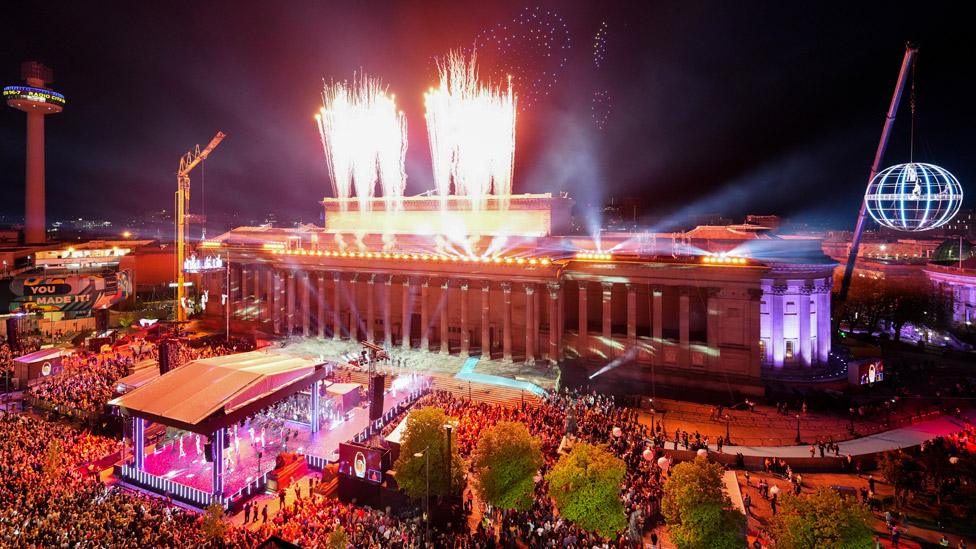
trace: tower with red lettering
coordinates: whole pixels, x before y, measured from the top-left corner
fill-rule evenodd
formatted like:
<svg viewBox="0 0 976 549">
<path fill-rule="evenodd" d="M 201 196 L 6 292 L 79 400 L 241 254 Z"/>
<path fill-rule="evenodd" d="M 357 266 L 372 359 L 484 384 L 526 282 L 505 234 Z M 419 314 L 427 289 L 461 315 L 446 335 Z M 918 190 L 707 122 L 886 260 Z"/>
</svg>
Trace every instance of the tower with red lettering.
<svg viewBox="0 0 976 549">
<path fill-rule="evenodd" d="M 26 244 L 37 244 L 46 242 L 45 201 L 45 169 L 44 116 L 60 113 L 66 103 L 63 95 L 44 86 L 53 81 L 53 71 L 48 67 L 36 61 L 29 61 L 22 64 L 21 75 L 27 86 L 8 86 L 3 89 L 3 96 L 9 106 L 25 112 L 27 116 L 26 191 L 25 208 L 25 222 L 24 239 Z"/>
</svg>

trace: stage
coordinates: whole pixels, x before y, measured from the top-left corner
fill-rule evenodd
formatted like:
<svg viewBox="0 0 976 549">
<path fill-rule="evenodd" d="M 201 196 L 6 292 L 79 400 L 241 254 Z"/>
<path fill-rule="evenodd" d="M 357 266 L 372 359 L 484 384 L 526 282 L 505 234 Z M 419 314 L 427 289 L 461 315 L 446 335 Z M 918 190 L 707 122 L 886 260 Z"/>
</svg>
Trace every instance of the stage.
<svg viewBox="0 0 976 549">
<path fill-rule="evenodd" d="M 274 468 L 276 456 L 281 452 L 295 452 L 328 461 L 336 460 L 339 443 L 351 440 L 368 426 L 368 408 L 358 405 L 346 414 L 346 420 L 326 426 L 317 433 L 312 433 L 308 425 L 290 421 L 283 422 L 289 435 L 285 441 L 279 432 L 265 431 L 263 448 L 261 442 L 260 426 L 253 422 L 242 427 L 236 426 L 238 445 L 234 445 L 235 437 L 228 432 L 227 439 L 230 443 L 225 452 L 227 458 L 224 474 L 224 494 L 234 494 L 263 474 Z M 206 461 L 204 455 L 205 437 L 200 436 L 200 453 L 197 452 L 195 433 L 185 433 L 183 440 L 183 451 L 185 455 L 181 457 L 178 439 L 145 456 L 144 472 L 209 493 L 212 489 L 212 474 L 213 464 Z M 384 399 L 384 415 L 407 400 L 411 392 L 426 383 L 427 378 L 420 376 L 411 376 L 412 383 L 394 394 L 388 390 Z M 253 428 L 256 442 L 252 444 L 249 428 Z M 257 455 L 262 454 L 259 462 Z"/>
</svg>

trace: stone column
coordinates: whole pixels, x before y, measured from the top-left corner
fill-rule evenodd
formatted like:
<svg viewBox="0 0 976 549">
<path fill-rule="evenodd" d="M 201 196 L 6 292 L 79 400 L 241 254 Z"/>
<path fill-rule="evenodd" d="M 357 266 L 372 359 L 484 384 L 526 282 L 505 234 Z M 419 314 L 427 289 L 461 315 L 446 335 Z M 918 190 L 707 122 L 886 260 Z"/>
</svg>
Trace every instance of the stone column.
<svg viewBox="0 0 976 549">
<path fill-rule="evenodd" d="M 240 270 L 240 290 L 238 304 L 238 311 L 237 315 L 239 319 L 244 320 L 248 319 L 248 311 L 249 297 L 247 287 L 248 270 L 245 265 L 241 265 Z"/>
<path fill-rule="evenodd" d="M 449 354 L 450 350 L 449 343 L 449 325 L 448 321 L 449 315 L 449 283 L 445 280 L 441 287 L 441 303 L 439 319 L 440 321 L 440 354 Z"/>
<path fill-rule="evenodd" d="M 356 283 L 359 275 L 353 274 L 347 282 L 348 288 L 346 294 L 349 312 L 349 338 L 354 342 L 358 341 L 359 331 L 359 312 L 357 306 L 357 302 Z"/>
<path fill-rule="evenodd" d="M 423 351 L 429 351 L 429 343 L 430 321 L 428 306 L 429 286 L 429 279 L 423 279 L 421 283 L 421 338 L 420 349 Z"/>
<path fill-rule="evenodd" d="M 817 307 L 818 327 L 817 334 L 817 353 L 820 364 L 826 364 L 829 360 L 829 356 L 831 348 L 831 339 L 832 331 L 830 309 L 831 311 L 831 289 L 832 279 L 828 278 L 818 284 L 817 291 L 818 304 Z"/>
<path fill-rule="evenodd" d="M 468 291 L 469 285 L 467 279 L 460 282 L 460 318 L 461 328 L 460 357 L 469 357 L 470 341 L 470 337 L 468 323 L 468 302 L 469 298 Z"/>
<path fill-rule="evenodd" d="M 333 287 L 334 295 L 332 304 L 333 310 L 333 340 L 339 340 L 341 337 L 341 300 L 342 294 L 341 289 L 342 281 L 340 272 L 334 272 L 333 275 L 334 289 Z"/>
<path fill-rule="evenodd" d="M 690 297 L 688 288 L 684 287 L 680 289 L 679 300 L 679 366 L 690 366 Z"/>
<path fill-rule="evenodd" d="M 302 295 L 301 293 L 302 303 L 302 331 L 304 337 L 309 337 L 310 333 L 310 320 L 311 314 L 310 291 L 311 282 L 309 274 L 307 271 L 303 271 L 301 277 Z"/>
<path fill-rule="evenodd" d="M 325 310 L 325 280 L 324 273 L 319 272 L 317 278 L 317 329 L 319 338 L 324 338 L 325 336 L 326 315 Z"/>
<path fill-rule="evenodd" d="M 274 280 L 274 270 L 270 268 L 264 272 L 265 279 L 264 290 L 264 302 L 262 316 L 263 320 L 268 321 L 273 321 Z"/>
<path fill-rule="evenodd" d="M 366 315 L 366 340 L 371 343 L 375 343 L 374 332 L 375 319 L 374 316 L 374 299 L 375 275 L 369 275 L 366 287 L 366 306 L 367 310 Z"/>
<path fill-rule="evenodd" d="M 261 299 L 260 286 L 261 272 L 260 267 L 256 266 L 252 271 L 253 283 L 253 291 L 251 299 L 253 309 L 252 310 L 251 319 L 258 321 L 262 320 L 262 314 Z"/>
<path fill-rule="evenodd" d="M 708 351 L 706 359 L 709 366 L 717 365 L 720 361 L 719 337 L 718 338 L 722 309 L 720 302 L 720 288 L 713 287 L 708 289 L 708 296 L 706 306 L 706 332 Z M 745 322 L 746 315 L 741 313 L 740 322 Z"/>
<path fill-rule="evenodd" d="M 401 347 L 405 350 L 411 348 L 411 335 L 412 313 L 410 299 L 410 281 L 409 277 L 404 277 L 402 284 L 401 337 Z"/>
<path fill-rule="evenodd" d="M 760 288 L 748 288 L 749 301 L 745 303 L 746 307 L 744 321 L 746 327 L 747 339 L 751 351 L 750 358 L 749 373 L 756 378 L 760 377 L 765 358 L 760 356 L 759 349 L 759 342 L 762 336 L 760 327 L 761 319 L 761 303 L 763 299 L 764 291 Z"/>
<path fill-rule="evenodd" d="M 663 288 L 659 286 L 655 286 L 651 288 L 651 312 L 652 338 L 655 344 L 655 351 L 654 356 L 660 358 L 663 339 Z"/>
<path fill-rule="evenodd" d="M 384 346 L 388 349 L 392 348 L 392 336 L 391 313 L 392 287 L 392 276 L 387 276 L 384 283 L 384 298 L 382 308 L 382 321 L 384 333 Z"/>
<path fill-rule="evenodd" d="M 490 318 L 490 282 L 484 281 L 482 287 L 481 304 L 482 308 L 481 313 L 481 349 L 483 359 L 491 359 Z"/>
<path fill-rule="evenodd" d="M 278 280 L 277 271 L 271 267 L 267 273 L 267 317 L 272 323 L 273 333 L 280 334 L 280 322 L 277 314 L 277 310 L 280 305 L 277 298 L 278 286 Z"/>
<path fill-rule="evenodd" d="M 292 336 L 294 332 L 295 318 L 296 286 L 295 275 L 294 271 L 288 271 L 287 276 L 287 300 L 286 323 L 287 336 Z"/>
<path fill-rule="evenodd" d="M 634 284 L 626 284 L 627 296 L 627 335 L 628 347 L 632 349 L 637 347 L 637 286 Z"/>
<path fill-rule="evenodd" d="M 558 320 L 557 335 L 558 339 L 557 358 L 558 362 L 564 360 L 565 356 L 565 347 L 564 343 L 565 327 L 565 293 L 562 289 L 561 284 L 557 282 L 558 306 L 557 316 Z"/>
<path fill-rule="evenodd" d="M 587 309 L 587 281 L 578 281 L 579 296 L 578 319 L 579 322 L 577 344 L 577 350 L 580 358 L 587 358 L 589 355 L 588 324 Z"/>
<path fill-rule="evenodd" d="M 283 307 L 282 300 L 282 285 L 281 272 L 276 270 L 272 272 L 273 279 L 272 284 L 273 300 L 273 305 L 271 311 L 271 316 L 273 324 L 273 329 L 275 334 L 282 334 L 282 322 L 281 311 Z"/>
<path fill-rule="evenodd" d="M 799 288 L 797 312 L 798 315 L 799 359 L 800 364 L 807 367 L 811 366 L 816 360 L 815 356 L 816 350 L 812 348 L 811 341 L 811 316 L 810 301 L 812 297 L 813 288 L 805 284 Z"/>
<path fill-rule="evenodd" d="M 501 285 L 503 292 L 503 360 L 508 362 L 512 362 L 512 311 L 511 284 L 504 281 Z"/>
<path fill-rule="evenodd" d="M 551 364 L 556 364 L 559 359 L 559 344 L 561 328 L 561 319 L 559 313 L 559 283 L 549 283 L 547 285 L 549 300 L 548 308 L 549 316 L 549 340 L 548 359 Z"/>
<path fill-rule="evenodd" d="M 772 289 L 772 295 L 768 296 L 769 300 L 770 314 L 772 361 L 773 365 L 777 367 L 782 367 L 784 363 L 785 353 L 784 328 L 784 308 L 785 294 L 787 290 L 786 284 L 781 282 L 774 282 Z"/>
<path fill-rule="evenodd" d="M 534 319 L 536 315 L 534 305 L 534 299 L 535 289 L 532 283 L 525 284 L 526 300 L 526 337 L 525 344 L 526 348 L 525 352 L 526 362 L 531 364 L 535 362 L 535 342 L 536 336 L 534 328 L 535 324 Z"/>
<path fill-rule="evenodd" d="M 616 355 L 612 334 L 612 293 L 613 283 L 609 282 L 601 282 L 602 290 L 602 324 L 603 348 L 606 358 L 612 358 Z"/>
</svg>

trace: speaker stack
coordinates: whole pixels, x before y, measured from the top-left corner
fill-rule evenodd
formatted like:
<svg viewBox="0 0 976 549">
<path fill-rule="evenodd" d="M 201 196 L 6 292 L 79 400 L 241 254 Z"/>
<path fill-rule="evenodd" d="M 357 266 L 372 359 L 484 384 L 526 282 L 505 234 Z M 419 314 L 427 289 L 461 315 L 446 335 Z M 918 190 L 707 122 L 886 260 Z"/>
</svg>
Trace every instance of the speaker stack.
<svg viewBox="0 0 976 549">
<path fill-rule="evenodd" d="M 95 313 L 95 317 L 96 333 L 102 333 L 108 329 L 110 311 L 107 309 L 97 309 L 93 312 Z"/>
<path fill-rule="evenodd" d="M 160 374 L 162 376 L 177 366 L 177 355 L 179 348 L 178 342 L 174 340 L 164 340 L 159 343 L 159 354 L 158 358 Z"/>
<path fill-rule="evenodd" d="M 19 319 L 16 317 L 8 317 L 6 321 L 7 341 L 12 352 L 16 353 L 20 350 L 19 341 L 19 329 L 18 331 Z"/>
<path fill-rule="evenodd" d="M 382 417 L 384 405 L 384 395 L 385 375 L 381 374 L 375 374 L 370 377 L 369 393 L 370 397 L 369 414 L 369 420 L 374 421 Z"/>
</svg>

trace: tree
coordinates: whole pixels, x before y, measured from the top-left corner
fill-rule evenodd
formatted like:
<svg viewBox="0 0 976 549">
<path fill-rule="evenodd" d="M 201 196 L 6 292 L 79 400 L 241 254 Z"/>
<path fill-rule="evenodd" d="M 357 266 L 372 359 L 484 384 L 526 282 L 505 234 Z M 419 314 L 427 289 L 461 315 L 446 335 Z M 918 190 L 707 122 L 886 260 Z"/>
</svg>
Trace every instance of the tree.
<svg viewBox="0 0 976 549">
<path fill-rule="evenodd" d="M 881 298 L 885 321 L 888 320 L 894 332 L 894 341 L 900 341 L 900 333 L 903 326 L 908 323 L 920 325 L 927 323 L 931 324 L 935 317 L 933 309 L 932 291 L 928 285 L 923 283 L 903 283 L 892 281 L 885 281 Z"/>
<path fill-rule="evenodd" d="M 221 504 L 214 502 L 206 508 L 201 520 L 201 530 L 204 538 L 209 541 L 213 541 L 222 540 L 227 529 L 228 525 L 224 520 L 225 511 Z"/>
<path fill-rule="evenodd" d="M 670 476 L 665 484 L 662 502 L 662 513 L 670 529 L 672 541 L 679 549 L 732 549 L 744 546 L 745 516 L 732 507 L 731 499 L 724 493 L 723 470 L 721 465 L 709 462 L 705 457 L 697 457 L 694 461 L 684 462 L 672 468 Z"/>
<path fill-rule="evenodd" d="M 494 426 L 483 431 L 471 458 L 475 471 L 474 486 L 482 500 L 498 508 L 525 511 L 531 509 L 535 484 L 534 477 L 543 462 L 539 440 L 531 435 L 524 424 L 515 422 L 500 422 Z"/>
<path fill-rule="evenodd" d="M 627 526 L 627 518 L 620 496 L 621 484 L 626 472 L 626 465 L 622 460 L 614 456 L 603 446 L 597 446 L 586 443 L 577 443 L 569 453 L 562 456 L 546 476 L 549 486 L 549 493 L 561 515 L 586 530 L 595 532 L 606 538 L 613 538 Z"/>
<path fill-rule="evenodd" d="M 865 504 L 852 497 L 843 497 L 837 491 L 823 487 L 810 494 L 798 496 L 788 493 L 783 496 L 779 513 L 770 521 L 770 528 L 778 549 L 805 549 L 811 547 L 817 547 L 843 549 L 853 549 L 871 546 L 873 533 L 868 521 L 871 517 L 870 511 Z"/>
<path fill-rule="evenodd" d="M 425 460 L 429 459 L 429 483 L 431 496 L 440 496 L 447 495 L 451 486 L 456 490 L 460 488 L 463 477 L 463 465 L 456 442 L 451 443 L 451 459 L 447 458 L 448 439 L 444 426 L 449 420 L 443 409 L 435 407 L 427 407 L 413 411 L 409 414 L 400 453 L 395 465 L 397 484 L 411 498 L 424 498 L 427 493 L 427 464 Z M 451 463 L 449 477 L 447 463 Z M 417 453 L 425 453 L 427 457 L 423 455 L 416 457 Z M 452 433 L 452 439 L 456 436 Z"/>
<path fill-rule="evenodd" d="M 62 469 L 64 461 L 64 455 L 62 443 L 59 439 L 55 439 L 46 447 L 43 465 L 43 469 L 48 476 L 52 476 L 58 471 Z"/>
<path fill-rule="evenodd" d="M 912 488 L 919 488 L 923 480 L 922 471 L 917 461 L 909 456 L 902 450 L 894 450 L 883 453 L 879 461 L 879 468 L 883 477 L 894 487 L 894 494 L 896 505 L 901 505 L 905 504 L 913 492 Z"/>
<path fill-rule="evenodd" d="M 340 525 L 328 535 L 326 543 L 327 549 L 346 549 L 350 543 L 349 537 L 344 528 Z"/>
</svg>

